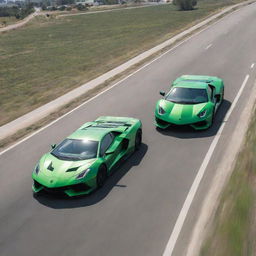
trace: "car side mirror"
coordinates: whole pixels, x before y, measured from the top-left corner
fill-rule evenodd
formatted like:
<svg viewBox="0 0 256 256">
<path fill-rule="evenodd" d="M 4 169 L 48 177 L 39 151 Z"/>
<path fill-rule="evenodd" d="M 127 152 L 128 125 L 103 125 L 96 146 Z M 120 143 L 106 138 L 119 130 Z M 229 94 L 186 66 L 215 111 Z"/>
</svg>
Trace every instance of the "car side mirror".
<svg viewBox="0 0 256 256">
<path fill-rule="evenodd" d="M 56 144 L 51 144 L 51 148 L 54 149 L 56 146 Z"/>
<path fill-rule="evenodd" d="M 215 97 L 217 103 L 220 102 L 221 95 L 220 94 L 216 94 Z"/>
<path fill-rule="evenodd" d="M 160 95 L 165 96 L 166 93 L 164 91 L 160 91 Z"/>
</svg>

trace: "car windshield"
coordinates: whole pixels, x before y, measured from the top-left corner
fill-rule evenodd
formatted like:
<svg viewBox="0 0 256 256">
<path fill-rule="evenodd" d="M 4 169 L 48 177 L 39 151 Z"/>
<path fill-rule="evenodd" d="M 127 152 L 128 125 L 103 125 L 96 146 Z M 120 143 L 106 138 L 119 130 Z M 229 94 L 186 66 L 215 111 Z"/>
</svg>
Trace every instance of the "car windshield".
<svg viewBox="0 0 256 256">
<path fill-rule="evenodd" d="M 166 100 L 176 103 L 185 104 L 196 104 L 203 103 L 208 101 L 208 98 L 206 89 L 185 88 L 182 87 L 173 87 L 166 97 Z"/>
<path fill-rule="evenodd" d="M 69 161 L 83 160 L 95 158 L 97 155 L 98 145 L 98 141 L 84 140 L 70 139 L 66 139 L 55 148 L 51 153 L 53 155 L 58 158 L 62 160 L 71 160 Z"/>
</svg>

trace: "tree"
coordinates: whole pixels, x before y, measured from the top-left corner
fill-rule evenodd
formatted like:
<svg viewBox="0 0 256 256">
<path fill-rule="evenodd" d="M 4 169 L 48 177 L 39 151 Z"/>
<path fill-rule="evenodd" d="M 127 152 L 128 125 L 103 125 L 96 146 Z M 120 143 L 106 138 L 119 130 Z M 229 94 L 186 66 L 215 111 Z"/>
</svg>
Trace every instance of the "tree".
<svg viewBox="0 0 256 256">
<path fill-rule="evenodd" d="M 107 5 L 109 5 L 118 4 L 118 0 L 103 0 L 103 3 Z"/>
<path fill-rule="evenodd" d="M 15 16 L 16 19 L 20 19 L 21 17 L 21 16 L 18 12 Z"/>
<path fill-rule="evenodd" d="M 85 6 L 81 4 L 77 4 L 79 5 L 76 5 L 77 10 L 82 11 L 88 10 L 89 9 Z"/>
<path fill-rule="evenodd" d="M 46 10 L 47 10 L 47 6 L 43 3 L 42 2 L 41 7 L 43 11 Z"/>
<path fill-rule="evenodd" d="M 63 5 L 59 7 L 60 12 L 61 11 L 63 11 L 67 8 Z"/>
<path fill-rule="evenodd" d="M 23 4 L 23 6 L 19 8 L 20 7 L 15 6 L 11 7 L 0 7 L 0 17 L 16 17 L 18 19 L 22 19 L 29 15 L 30 14 L 34 12 L 33 4 L 29 3 L 30 4 Z"/>
<path fill-rule="evenodd" d="M 173 4 L 179 7 L 181 11 L 182 10 L 193 10 L 197 3 L 197 0 L 173 0 Z"/>
</svg>

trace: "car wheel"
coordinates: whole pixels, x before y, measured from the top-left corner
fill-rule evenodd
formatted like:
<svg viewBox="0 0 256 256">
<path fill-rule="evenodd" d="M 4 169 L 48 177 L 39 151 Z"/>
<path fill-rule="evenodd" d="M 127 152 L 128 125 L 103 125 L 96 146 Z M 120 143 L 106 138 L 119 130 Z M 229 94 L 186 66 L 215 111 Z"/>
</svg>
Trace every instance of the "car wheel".
<svg viewBox="0 0 256 256">
<path fill-rule="evenodd" d="M 223 86 L 222 97 L 222 101 L 220 102 L 223 102 L 224 98 L 224 88 Z"/>
<path fill-rule="evenodd" d="M 142 131 L 143 130 L 139 129 L 136 134 L 135 141 L 135 150 L 138 150 L 140 148 L 142 141 Z"/>
<path fill-rule="evenodd" d="M 99 188 L 103 186 L 107 178 L 107 168 L 103 165 L 102 164 L 99 168 L 97 175 L 96 182 L 97 180 L 97 187 Z"/>
<path fill-rule="evenodd" d="M 41 191 L 38 192 L 34 192 L 33 190 L 33 197 L 36 198 L 40 197 L 41 193 Z"/>
<path fill-rule="evenodd" d="M 157 126 L 155 126 L 155 128 L 156 130 L 161 132 L 161 131 L 165 130 L 164 129 Z"/>
<path fill-rule="evenodd" d="M 210 128 L 212 126 L 215 118 L 215 109 L 214 107 L 213 112 L 211 122 Z"/>
</svg>

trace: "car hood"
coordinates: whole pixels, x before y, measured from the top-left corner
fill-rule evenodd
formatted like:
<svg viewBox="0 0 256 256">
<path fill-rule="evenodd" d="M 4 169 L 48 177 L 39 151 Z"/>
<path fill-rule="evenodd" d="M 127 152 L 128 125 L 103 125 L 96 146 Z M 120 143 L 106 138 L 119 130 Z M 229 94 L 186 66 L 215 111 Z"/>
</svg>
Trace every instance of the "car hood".
<svg viewBox="0 0 256 256">
<path fill-rule="evenodd" d="M 37 176 L 38 180 L 43 180 L 44 185 L 49 186 L 55 186 L 60 185 L 70 180 L 72 180 L 81 172 L 91 167 L 91 166 L 96 160 L 95 158 L 93 159 L 78 161 L 71 161 L 61 160 L 57 158 L 50 153 L 47 153 L 40 159 L 39 164 L 39 172 Z"/>
<path fill-rule="evenodd" d="M 159 106 L 163 108 L 166 113 L 162 115 L 170 118 L 176 123 L 185 123 L 194 121 L 195 118 L 198 119 L 197 115 L 203 110 L 207 108 L 207 101 L 206 103 L 194 104 L 180 104 L 164 100 L 159 100 L 157 110 Z"/>
</svg>

